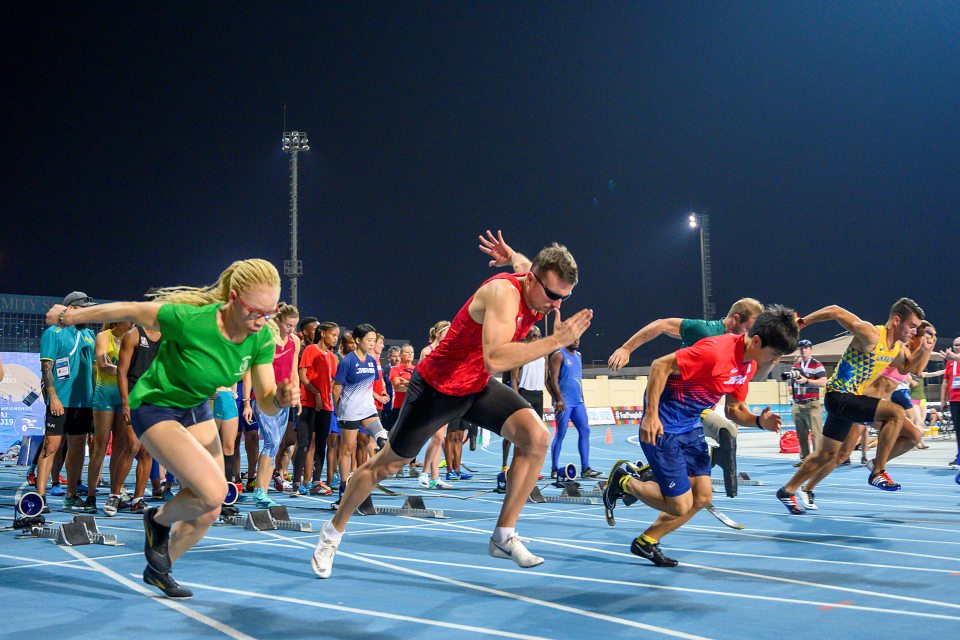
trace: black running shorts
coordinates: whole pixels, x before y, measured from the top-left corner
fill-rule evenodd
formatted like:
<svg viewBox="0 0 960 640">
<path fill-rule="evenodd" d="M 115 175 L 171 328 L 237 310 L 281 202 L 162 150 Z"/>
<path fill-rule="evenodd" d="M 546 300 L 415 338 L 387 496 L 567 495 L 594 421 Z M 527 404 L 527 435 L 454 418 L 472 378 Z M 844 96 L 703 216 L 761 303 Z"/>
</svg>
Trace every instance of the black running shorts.
<svg viewBox="0 0 960 640">
<path fill-rule="evenodd" d="M 396 424 L 390 432 L 391 447 L 400 457 L 413 459 L 437 430 L 444 425 L 462 419 L 480 425 L 498 434 L 507 418 L 522 409 L 531 409 L 531 405 L 511 388 L 492 378 L 480 392 L 463 396 L 453 396 L 442 393 L 431 386 L 415 371 L 410 381 L 406 397 Z"/>
<path fill-rule="evenodd" d="M 880 399 L 851 393 L 839 392 L 833 392 L 825 393 L 824 403 L 827 413 L 827 417 L 823 427 L 823 436 L 842 443 L 846 438 L 851 428 L 854 423 L 867 423 L 875 421 L 875 416 Z"/>
</svg>

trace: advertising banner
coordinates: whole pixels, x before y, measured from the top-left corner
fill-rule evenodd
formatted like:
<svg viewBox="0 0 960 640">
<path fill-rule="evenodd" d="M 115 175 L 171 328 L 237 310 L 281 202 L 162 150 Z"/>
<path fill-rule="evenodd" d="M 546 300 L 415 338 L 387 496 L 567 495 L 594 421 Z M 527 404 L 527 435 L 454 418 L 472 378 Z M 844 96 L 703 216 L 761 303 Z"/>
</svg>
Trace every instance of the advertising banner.
<svg viewBox="0 0 960 640">
<path fill-rule="evenodd" d="M 41 394 L 39 353 L 2 352 L 0 356 L 3 362 L 4 378 L 0 383 L 0 452 L 4 451 L 17 441 L 26 436 L 42 436 L 44 432 L 45 403 Z"/>
</svg>

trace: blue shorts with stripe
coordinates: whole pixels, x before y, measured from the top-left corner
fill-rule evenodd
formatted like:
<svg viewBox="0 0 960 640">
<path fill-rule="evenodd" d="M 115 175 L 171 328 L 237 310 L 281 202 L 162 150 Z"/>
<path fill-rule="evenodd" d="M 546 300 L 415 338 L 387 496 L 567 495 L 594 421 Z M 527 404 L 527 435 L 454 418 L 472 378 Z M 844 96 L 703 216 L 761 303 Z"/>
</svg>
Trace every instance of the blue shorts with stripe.
<svg viewBox="0 0 960 640">
<path fill-rule="evenodd" d="M 689 491 L 691 487 L 688 477 L 710 476 L 711 469 L 709 448 L 705 440 L 702 426 L 683 433 L 666 433 L 660 437 L 654 446 L 641 441 L 641 447 L 664 497 L 676 497 Z"/>
</svg>

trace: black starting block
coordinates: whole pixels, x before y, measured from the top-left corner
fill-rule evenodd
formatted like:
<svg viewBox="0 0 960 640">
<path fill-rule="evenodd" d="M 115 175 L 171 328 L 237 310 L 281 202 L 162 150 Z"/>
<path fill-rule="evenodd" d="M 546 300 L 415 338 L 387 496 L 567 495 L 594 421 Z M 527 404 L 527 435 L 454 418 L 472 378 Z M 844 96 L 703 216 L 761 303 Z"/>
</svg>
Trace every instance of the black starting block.
<svg viewBox="0 0 960 640">
<path fill-rule="evenodd" d="M 96 544 L 115 546 L 122 546 L 122 543 L 118 542 L 116 535 L 100 533 L 94 517 L 89 515 L 75 515 L 72 522 L 62 524 L 58 527 L 33 527 L 25 534 L 18 536 L 18 538 L 32 537 L 37 538 L 44 538 L 54 540 L 58 545 L 73 546 Z"/>
<path fill-rule="evenodd" d="M 379 507 L 374 504 L 371 497 L 369 495 L 360 506 L 356 509 L 356 514 L 365 516 L 374 515 L 385 515 L 445 519 L 447 518 L 441 509 L 426 509 L 422 496 L 408 496 L 401 507 Z"/>
<path fill-rule="evenodd" d="M 227 524 L 242 526 L 247 530 L 261 531 L 276 530 L 284 530 L 304 532 L 312 532 L 312 524 L 305 521 L 291 521 L 286 506 L 276 505 L 264 510 L 254 510 L 243 515 L 221 516 L 220 520 Z"/>
</svg>

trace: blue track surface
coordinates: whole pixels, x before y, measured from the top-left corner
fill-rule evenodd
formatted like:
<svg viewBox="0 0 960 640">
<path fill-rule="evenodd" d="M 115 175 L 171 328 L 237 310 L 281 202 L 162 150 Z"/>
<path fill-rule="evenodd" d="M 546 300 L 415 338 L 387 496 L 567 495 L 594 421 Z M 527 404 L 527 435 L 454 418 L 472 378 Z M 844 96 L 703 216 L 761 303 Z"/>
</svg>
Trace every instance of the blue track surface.
<svg viewBox="0 0 960 640">
<path fill-rule="evenodd" d="M 308 563 L 317 533 L 258 532 L 220 525 L 175 566 L 175 578 L 195 591 L 194 599 L 172 603 L 141 582 L 143 534 L 140 517 L 97 517 L 102 532 L 117 534 L 125 546 L 62 547 L 43 539 L 16 540 L 11 530 L 0 531 L 0 610 L 6 631 L 29 637 L 164 638 L 210 637 L 309 638 L 532 637 L 561 638 L 825 638 L 951 638 L 960 630 L 960 489 L 948 470 L 897 469 L 893 475 L 905 488 L 896 494 L 868 487 L 863 467 L 840 468 L 817 490 L 819 512 L 790 517 L 772 494 L 794 472 L 788 460 L 742 459 L 739 468 L 767 486 L 741 486 L 738 498 L 715 497 L 715 505 L 748 528 L 733 531 L 705 512 L 663 541 L 664 551 L 682 563 L 675 569 L 657 568 L 630 554 L 629 543 L 655 516 L 643 505 L 617 508 L 617 528 L 607 527 L 600 504 L 527 504 L 518 529 L 532 551 L 547 558 L 542 566 L 527 571 L 487 555 L 486 547 L 502 498 L 491 492 L 500 457 L 499 439 L 489 449 L 465 454 L 465 462 L 479 474 L 448 492 L 418 490 L 413 477 L 384 484 L 403 493 L 424 495 L 427 507 L 443 509 L 449 520 L 354 516 L 329 580 L 316 579 Z M 592 465 L 605 470 L 618 458 L 637 459 L 640 449 L 625 442 L 634 427 L 615 427 L 615 444 L 604 444 L 602 429 L 594 429 Z M 328 498 L 280 498 L 294 518 L 311 522 L 315 531 L 328 516 Z M 23 481 L 23 468 L 0 467 L 3 503 L 8 504 Z M 575 461 L 576 432 L 570 431 L 561 461 Z M 378 506 L 399 505 L 402 500 L 374 494 Z M 70 514 L 54 511 L 50 520 L 68 521 Z"/>
</svg>

